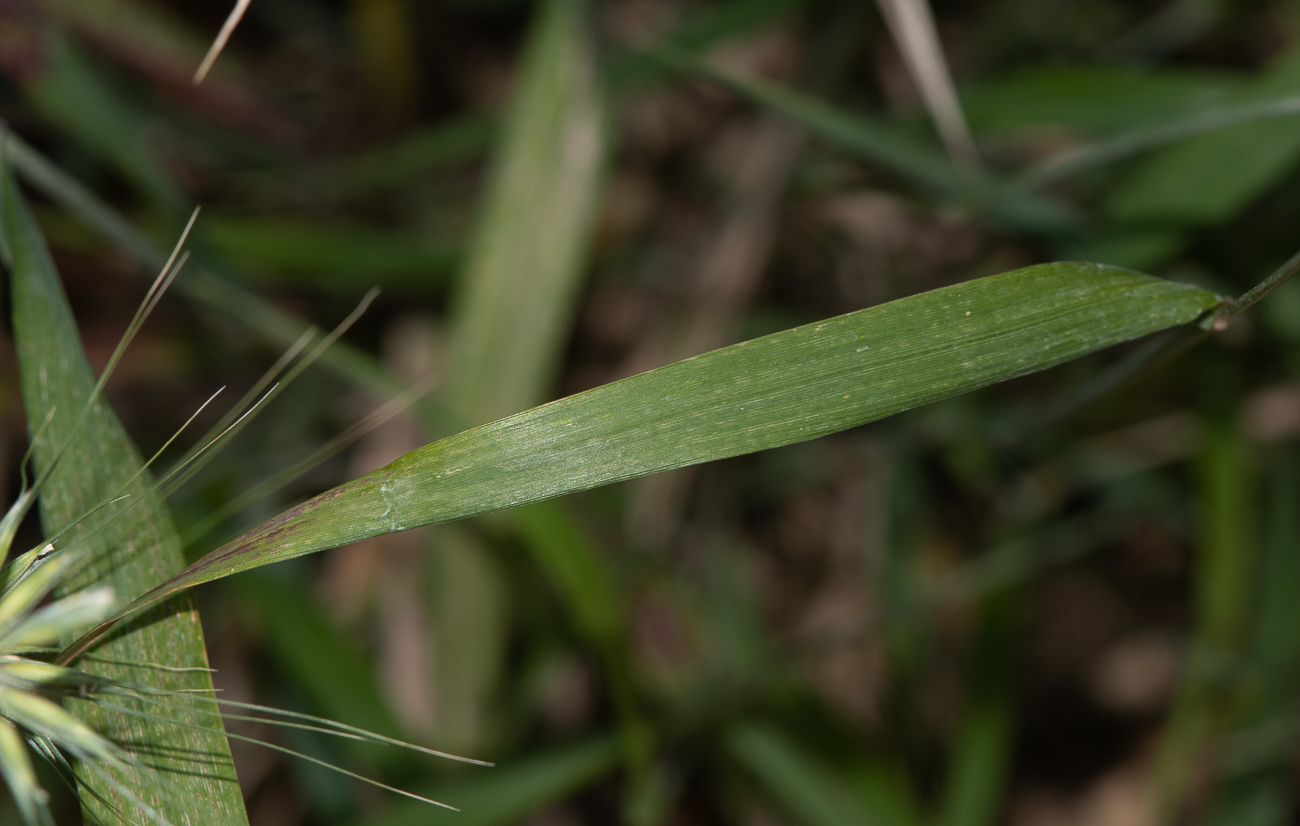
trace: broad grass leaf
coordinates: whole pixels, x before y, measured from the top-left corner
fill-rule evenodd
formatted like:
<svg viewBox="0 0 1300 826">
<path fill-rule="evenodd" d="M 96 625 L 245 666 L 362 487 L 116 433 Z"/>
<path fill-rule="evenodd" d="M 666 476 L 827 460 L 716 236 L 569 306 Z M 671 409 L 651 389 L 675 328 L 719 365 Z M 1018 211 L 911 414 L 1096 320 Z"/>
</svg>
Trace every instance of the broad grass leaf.
<svg viewBox="0 0 1300 826">
<path fill-rule="evenodd" d="M 183 568 L 183 558 L 177 533 L 148 476 L 136 477 L 142 461 L 109 406 L 96 399 L 80 427 L 75 427 L 95 382 L 48 251 L 6 168 L 0 169 L 0 228 L 11 285 L 14 330 L 25 410 L 32 429 L 39 425 L 52 407 L 58 411 L 33 452 L 38 468 L 48 467 L 60 446 L 68 445 L 67 454 L 41 494 L 41 516 L 47 535 L 59 530 L 103 502 L 124 494 L 130 497 L 71 528 L 64 541 L 80 545 L 90 559 L 64 586 L 65 593 L 108 584 L 123 602 L 143 593 Z M 221 731 L 202 731 L 182 725 L 212 725 L 214 707 L 195 697 L 189 704 L 166 705 L 151 711 L 178 721 L 179 726 L 149 721 L 81 703 L 71 703 L 69 710 L 159 771 L 113 771 L 118 780 L 175 823 L 247 824 L 226 740 Z M 103 659 L 178 668 L 205 668 L 207 660 L 197 616 L 189 596 L 179 595 L 127 623 L 95 651 Z M 143 665 L 112 664 L 98 659 L 81 664 L 86 671 L 122 681 L 190 692 L 212 689 L 210 675 L 201 671 L 179 672 Z M 85 770 L 79 779 L 124 812 L 125 822 L 88 794 L 82 803 L 88 815 L 103 823 L 134 822 L 131 805 L 99 775 Z"/>
<path fill-rule="evenodd" d="M 1220 302 L 1213 294 L 1185 285 L 1095 264 L 1055 262 L 947 287 L 728 347 L 563 399 L 435 442 L 288 511 L 219 548 L 139 602 L 141 606 L 174 591 L 243 570 L 386 533 L 513 507 L 655 472 L 804 441 L 1051 366 L 1114 344 L 1196 319 Z"/>
</svg>

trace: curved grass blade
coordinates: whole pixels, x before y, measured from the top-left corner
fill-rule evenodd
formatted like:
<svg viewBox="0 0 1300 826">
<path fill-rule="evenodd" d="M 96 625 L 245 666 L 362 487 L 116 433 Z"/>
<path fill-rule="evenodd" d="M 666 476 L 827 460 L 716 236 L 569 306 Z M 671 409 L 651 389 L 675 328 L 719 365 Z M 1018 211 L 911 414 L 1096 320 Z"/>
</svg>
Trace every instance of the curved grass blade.
<svg viewBox="0 0 1300 826">
<path fill-rule="evenodd" d="M 1122 269 L 1093 264 L 1055 262 L 959 284 L 728 347 L 563 399 L 427 445 L 368 475 L 346 483 L 276 517 L 205 557 L 123 610 L 125 615 L 185 588 L 259 566 L 378 535 L 512 507 L 655 472 L 804 441 L 1067 361 L 1110 345 L 1198 319 L 1222 301 L 1209 292 Z M 82 650 L 102 629 L 88 635 L 61 656 L 64 663 Z"/>
<path fill-rule="evenodd" d="M 11 282 L 15 340 L 19 356 L 24 404 L 30 422 L 37 425 L 51 406 L 59 409 L 34 453 L 37 467 L 43 472 L 66 447 L 63 460 L 41 493 L 41 513 L 48 535 L 79 519 L 67 535 L 88 559 L 61 587 L 69 594 L 90 585 L 108 585 L 124 600 L 141 593 L 182 568 L 183 559 L 175 529 L 147 477 L 134 478 L 143 463 L 110 408 L 94 396 L 96 381 L 82 354 L 79 337 L 44 241 L 5 167 L 0 167 L 0 226 Z M 107 824 L 123 822 L 118 810 L 136 818 L 144 806 L 159 811 L 165 820 L 178 823 L 246 824 L 241 794 L 234 775 L 228 744 L 219 732 L 200 732 L 128 718 L 105 710 L 89 709 L 82 720 L 113 742 L 161 746 L 155 761 L 162 775 L 138 773 L 128 766 L 97 766 L 93 759 L 78 763 L 80 784 L 92 790 L 81 794 L 87 818 Z M 183 668 L 207 666 L 201 631 L 191 601 L 183 599 L 169 602 L 103 644 L 101 652 L 115 659 L 148 661 Z M 142 674 L 133 668 L 89 661 L 87 671 L 124 682 L 149 682 L 171 690 L 212 689 L 210 677 L 204 670 Z M 131 498 L 132 507 L 119 513 L 94 507 L 123 493 Z M 178 705 L 166 711 L 183 722 L 190 711 Z"/>
<path fill-rule="evenodd" d="M 1065 178 L 1096 167 L 1118 161 L 1189 138 L 1226 129 L 1250 122 L 1287 117 L 1300 114 L 1300 96 L 1291 95 L 1273 99 L 1221 107 L 1198 112 L 1188 117 L 1141 129 L 1051 157 L 1021 173 L 1010 186 L 1025 188 L 1045 187 Z"/>
</svg>

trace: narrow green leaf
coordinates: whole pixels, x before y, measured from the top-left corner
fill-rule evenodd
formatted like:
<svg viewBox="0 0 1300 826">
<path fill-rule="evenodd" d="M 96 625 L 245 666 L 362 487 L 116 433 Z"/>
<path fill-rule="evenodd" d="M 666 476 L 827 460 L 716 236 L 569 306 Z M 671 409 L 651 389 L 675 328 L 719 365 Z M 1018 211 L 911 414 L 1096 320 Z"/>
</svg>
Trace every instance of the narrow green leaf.
<svg viewBox="0 0 1300 826">
<path fill-rule="evenodd" d="M 684 52 L 665 48 L 653 54 L 676 70 L 705 77 L 796 122 L 829 144 L 880 166 L 931 192 L 950 194 L 962 188 L 961 180 L 949 159 L 928 141 L 915 140 L 892 125 L 859 113 L 847 112 L 798 90 L 773 81 L 754 77 L 742 77 Z"/>
<path fill-rule="evenodd" d="M 1004 695 L 978 699 L 974 707 L 968 711 L 956 736 L 951 753 L 949 772 L 946 783 L 942 816 L 938 822 L 944 826 L 987 826 L 994 822 L 1002 799 L 1012 738 L 1012 720 Z"/>
<path fill-rule="evenodd" d="M 25 89 L 33 103 L 48 117 L 112 165 L 166 214 L 181 214 L 184 210 L 184 196 L 159 162 L 148 141 L 145 119 L 112 83 L 110 78 L 77 46 L 63 34 L 50 34 L 46 46 L 47 70 Z"/>
<path fill-rule="evenodd" d="M 1175 221 L 1185 224 L 1211 224 L 1229 219 L 1283 177 L 1300 159 L 1300 113 L 1288 116 L 1246 123 L 1218 132 L 1193 138 L 1159 153 L 1112 194 L 1108 208 L 1121 221 Z M 1300 94 L 1300 49 L 1294 48 L 1254 83 L 1242 102 L 1264 102 Z"/>
<path fill-rule="evenodd" d="M 484 154 L 497 130 L 496 119 L 479 115 L 469 115 L 425 129 L 418 130 L 404 136 L 393 143 L 347 159 L 321 171 L 329 186 L 343 195 L 354 196 L 380 190 L 406 186 L 416 176 Z"/>
<path fill-rule="evenodd" d="M 282 280 L 305 281 L 317 287 L 363 291 L 377 283 L 400 288 L 404 285 L 425 287 L 445 280 L 458 263 L 459 250 L 449 244 L 426 241 L 406 233 L 387 231 L 345 223 L 324 224 L 280 219 L 218 217 L 205 216 L 200 233 L 237 265 L 270 271 Z"/>
<path fill-rule="evenodd" d="M 1223 368 L 1203 371 L 1208 425 L 1198 458 L 1197 545 L 1194 566 L 1195 637 L 1189 648 L 1191 655 L 1183 672 L 1179 691 L 1162 731 L 1155 762 L 1155 775 L 1152 792 L 1155 814 L 1159 822 L 1171 822 L 1186 803 L 1200 772 L 1222 735 L 1229 711 L 1239 702 L 1232 666 L 1243 656 L 1250 613 L 1257 599 L 1252 582 L 1256 548 L 1253 520 L 1256 512 L 1255 471 L 1247 441 L 1235 422 L 1233 374 Z"/>
<path fill-rule="evenodd" d="M 820 764 L 780 732 L 767 726 L 749 724 L 739 728 L 728 738 L 727 749 L 731 757 L 757 777 L 768 794 L 802 826 L 865 826 L 874 822 L 863 804 L 844 781 L 828 768 Z"/>
<path fill-rule="evenodd" d="M 0 127 L 5 152 L 15 171 L 29 184 L 67 209 L 112 243 L 118 246 L 146 270 L 157 273 L 167 256 L 148 237 L 86 187 L 13 134 Z M 175 286 L 176 291 L 201 305 L 211 307 L 283 347 L 290 347 L 311 325 L 225 277 L 192 264 Z M 320 363 L 346 378 L 383 395 L 396 396 L 408 388 L 384 370 L 373 358 L 341 340 L 326 350 L 320 358 Z M 428 403 L 417 401 L 413 407 L 423 420 L 436 427 L 442 425 L 443 417 Z"/>
<path fill-rule="evenodd" d="M 523 63 L 523 70 L 479 220 L 457 300 L 452 362 L 447 397 L 452 410 L 469 424 L 479 424 L 535 405 L 548 389 L 567 330 L 584 263 L 600 186 L 606 140 L 605 123 L 582 6 L 577 0 L 551 0 L 540 7 Z"/>
<path fill-rule="evenodd" d="M 0 718 L 0 772 L 9 788 L 14 804 L 27 824 L 51 824 L 52 822 L 45 804 L 46 794 L 39 784 L 26 746 L 16 727 L 6 719 Z"/>
<path fill-rule="evenodd" d="M 940 289 L 728 347 L 579 394 L 433 443 L 286 512 L 211 553 L 137 603 L 140 607 L 176 590 L 258 566 L 385 533 L 521 505 L 651 473 L 807 440 L 1048 367 L 1122 341 L 1195 320 L 1220 302 L 1216 296 L 1190 286 L 1095 264 L 1060 263 L 1040 265 Z"/>
<path fill-rule="evenodd" d="M 95 383 L 49 253 L 5 166 L 0 169 L 0 232 L 11 282 L 14 332 L 20 366 L 24 404 L 31 428 L 39 426 L 51 408 L 58 411 L 34 451 L 37 468 L 48 468 L 59 446 L 69 445 L 63 461 L 41 493 L 41 513 L 47 535 L 56 532 L 108 499 L 128 494 L 130 500 L 100 511 L 71 529 L 63 539 L 89 556 L 86 565 L 63 587 L 70 592 L 94 585 L 111 585 L 120 601 L 131 600 L 179 570 L 184 562 L 176 530 L 147 477 L 136 477 L 142 462 L 111 409 L 101 400 L 95 400 L 79 429 L 75 426 Z M 186 705 L 169 706 L 158 712 L 178 721 L 178 726 L 152 722 L 79 703 L 72 710 L 91 726 L 129 751 L 139 749 L 143 760 L 159 770 L 145 773 L 105 767 L 119 782 L 176 823 L 241 824 L 247 823 L 226 740 L 221 733 L 184 728 L 183 724 L 210 722 L 211 717 L 195 719 Z M 97 649 L 109 660 L 183 668 L 207 667 L 202 634 L 191 600 L 183 595 L 132 621 Z M 118 680 L 180 691 L 212 690 L 211 678 L 203 671 L 178 672 L 142 666 L 116 665 L 97 660 L 84 664 L 87 671 Z M 80 780 L 131 817 L 134 808 L 101 773 L 82 769 Z M 119 823 L 118 818 L 90 794 L 82 801 L 88 815 L 105 824 Z"/>
<path fill-rule="evenodd" d="M 603 176 L 606 124 L 584 4 L 575 0 L 550 0 L 537 6 L 517 85 L 505 122 L 454 309 L 452 355 L 445 402 L 459 423 L 480 424 L 532 406 L 546 398 L 567 336 L 581 278 L 586 269 L 587 249 Z M 504 665 L 506 623 L 483 613 L 492 605 L 508 611 L 507 584 L 487 549 L 467 536 L 442 536 L 445 546 L 433 598 L 442 634 L 453 639 L 435 646 L 440 703 L 439 717 L 446 721 L 442 735 L 452 749 L 478 751 L 489 730 L 490 710 Z M 473 644 L 457 644 L 472 633 Z"/>
<path fill-rule="evenodd" d="M 1031 128 L 1065 128 L 1100 135 L 1154 125 L 1229 103 L 1241 83 L 1240 77 L 1216 70 L 1163 67 L 1102 65 L 1060 65 L 1050 64 L 980 82 L 963 89 L 962 100 L 974 130 L 1003 135 Z"/>
<path fill-rule="evenodd" d="M 805 4 L 807 0 L 724 0 L 720 2 L 685 9 L 672 29 L 662 36 L 661 43 L 665 46 L 692 52 L 699 52 L 720 41 L 740 37 L 773 24 L 781 17 L 789 15 Z M 631 51 L 613 55 L 605 72 L 611 87 L 619 93 L 662 77 L 665 73 L 661 62 L 640 51 Z"/>
<path fill-rule="evenodd" d="M 540 566 L 544 568 L 564 600 L 572 621 L 587 640 L 599 646 L 617 644 L 623 631 L 623 618 L 619 603 L 619 596 L 611 573 L 603 561 L 598 550 L 564 510 L 538 503 L 512 512 L 513 524 L 520 531 Z"/>
<path fill-rule="evenodd" d="M 793 121 L 831 147 L 893 173 L 935 198 L 961 201 L 1010 226 L 1037 231 L 1058 231 L 1076 223 L 1070 211 L 1054 200 L 1023 188 L 1008 188 L 991 174 L 968 170 L 960 175 L 950 160 L 923 138 L 912 135 L 881 119 L 840 109 L 794 88 L 762 78 L 742 77 L 675 49 L 661 49 L 653 54 L 674 69 L 705 77 Z"/>
</svg>

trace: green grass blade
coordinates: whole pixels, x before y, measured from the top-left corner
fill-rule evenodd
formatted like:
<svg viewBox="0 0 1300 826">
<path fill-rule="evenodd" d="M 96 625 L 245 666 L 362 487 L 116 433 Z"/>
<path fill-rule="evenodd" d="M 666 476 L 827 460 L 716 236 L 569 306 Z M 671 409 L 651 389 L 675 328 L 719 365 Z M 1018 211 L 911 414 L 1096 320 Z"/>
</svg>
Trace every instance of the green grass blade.
<svg viewBox="0 0 1300 826">
<path fill-rule="evenodd" d="M 548 390 L 568 326 L 584 264 L 604 166 L 605 122 L 582 5 L 574 0 L 552 0 L 540 7 L 524 62 L 522 75 L 490 182 L 458 295 L 448 402 L 465 423 L 479 424 L 535 405 Z"/>
<path fill-rule="evenodd" d="M 990 826 L 997 821 L 1007 785 L 1014 731 L 1014 719 L 1010 701 L 1011 689 L 1008 679 L 1013 638 L 1017 630 L 1014 597 L 1005 594 L 991 597 L 982 605 L 979 638 L 970 660 L 970 687 L 965 710 L 950 747 L 948 768 L 936 823 L 940 826 Z"/>
<path fill-rule="evenodd" d="M 1196 629 L 1182 683 L 1161 736 L 1155 764 L 1154 813 L 1157 823 L 1173 823 L 1193 801 L 1199 770 L 1213 758 L 1216 743 L 1222 735 L 1227 713 L 1238 703 L 1236 671 L 1245 652 L 1250 617 L 1258 601 L 1253 574 L 1256 550 L 1254 517 L 1256 473 L 1248 442 L 1233 424 L 1232 409 L 1220 409 L 1233 394 L 1233 385 L 1225 369 L 1204 372 L 1210 420 L 1198 460 L 1197 545 L 1193 578 Z"/>
<path fill-rule="evenodd" d="M 76 215 L 102 236 L 122 249 L 146 270 L 156 273 L 166 259 L 166 252 L 157 247 L 154 242 L 86 187 L 10 132 L 0 129 L 6 155 L 16 172 L 29 184 Z M 282 347 L 290 348 L 311 325 L 230 280 L 192 263 L 175 285 L 177 292 L 192 300 L 217 310 Z M 337 374 L 382 395 L 397 396 L 408 388 L 384 370 L 373 358 L 344 342 L 337 342 L 321 355 L 320 363 Z M 428 402 L 417 402 L 413 407 L 423 421 L 434 427 L 442 426 L 444 419 Z"/>
<path fill-rule="evenodd" d="M 426 241 L 409 233 L 386 231 L 349 223 L 320 223 L 260 217 L 244 218 L 205 216 L 200 234 L 237 265 L 255 270 L 269 270 L 274 280 L 303 283 L 336 291 L 363 291 L 378 283 L 399 288 L 404 286 L 421 288 L 446 280 L 459 261 L 459 250 L 450 244 Z"/>
<path fill-rule="evenodd" d="M 140 602 L 140 606 L 174 591 L 243 570 L 381 534 L 516 506 L 655 472 L 807 440 L 1051 366 L 1119 342 L 1194 320 L 1220 302 L 1216 295 L 1188 286 L 1098 264 L 1057 263 L 1037 266 L 956 285 L 735 345 L 548 404 L 425 446 L 379 470 L 331 490 L 275 518 L 208 555 Z"/>
<path fill-rule="evenodd" d="M 1009 188 L 989 173 L 970 170 L 960 175 L 953 163 L 926 140 L 912 136 L 884 120 L 840 109 L 797 89 L 762 78 L 740 76 L 683 52 L 664 48 L 651 54 L 675 70 L 704 77 L 794 122 L 831 147 L 893 173 L 916 188 L 940 200 L 963 201 L 1009 226 L 1032 231 L 1056 231 L 1074 225 L 1075 219 L 1066 207 L 1039 193 Z"/>
<path fill-rule="evenodd" d="M 486 154 L 498 130 L 497 117 L 475 114 L 460 117 L 406 133 L 392 142 L 333 163 L 301 167 L 284 167 L 233 175 L 234 180 L 258 200 L 280 195 L 288 189 L 318 191 L 327 198 L 350 198 L 405 188 L 414 179 L 453 165 L 477 159 Z"/>
<path fill-rule="evenodd" d="M 512 512 L 513 523 L 529 546 L 538 565 L 544 569 L 563 599 L 572 622 L 585 639 L 598 648 L 620 645 L 625 628 L 620 598 L 613 575 L 595 547 L 566 511 L 556 507 L 538 503 Z"/>
<path fill-rule="evenodd" d="M 1238 74 L 1204 67 L 1189 68 L 1184 64 L 1158 66 L 1127 66 L 1111 64 L 1059 64 L 1052 62 L 984 80 L 977 79 L 962 89 L 962 100 L 973 129 L 987 137 L 1014 134 L 1028 129 L 1065 128 L 1072 132 L 1101 137 L 1126 132 L 1140 126 L 1150 127 L 1228 104 L 1242 83 Z"/>
<path fill-rule="evenodd" d="M 750 724 L 737 729 L 728 739 L 727 745 L 730 756 L 757 777 L 769 795 L 802 826 L 864 826 L 873 822 L 865 807 L 845 782 L 831 770 L 818 762 L 780 732 L 766 726 Z"/>
<path fill-rule="evenodd" d="M 1040 187 L 1099 166 L 1116 162 L 1182 140 L 1252 122 L 1300 115 L 1300 95 L 1291 95 L 1274 99 L 1206 110 L 1156 126 L 1144 128 L 1053 157 L 1027 170 L 1019 176 L 1013 186 Z"/>
<path fill-rule="evenodd" d="M 660 42 L 665 46 L 690 52 L 699 52 L 718 42 L 745 36 L 797 11 L 807 0 L 725 0 L 721 2 L 686 9 L 672 29 L 663 35 Z M 618 94 L 661 79 L 665 72 L 662 62 L 642 51 L 633 50 L 612 55 L 605 73 L 610 87 Z"/>
<path fill-rule="evenodd" d="M 70 592 L 94 585 L 110 585 L 122 601 L 137 596 L 182 568 L 183 560 L 177 532 L 147 477 L 136 477 L 142 462 L 114 414 L 102 400 L 95 401 L 79 430 L 74 427 L 96 381 L 82 354 L 78 333 L 44 242 L 5 167 L 0 172 L 0 225 L 11 283 L 15 339 L 19 356 L 24 405 L 32 427 L 39 425 L 51 407 L 58 411 L 34 452 L 37 468 L 48 467 L 61 444 L 70 447 L 41 494 L 41 510 L 46 533 L 54 533 L 113 495 L 130 494 L 130 506 L 104 509 L 70 530 L 64 540 L 82 544 L 89 562 L 65 587 Z M 160 769 L 159 773 L 106 769 L 126 788 L 177 823 L 247 824 L 226 740 L 219 731 L 209 732 L 132 719 L 83 704 L 76 711 L 97 730 L 127 748 L 148 747 L 144 760 Z M 183 667 L 206 667 L 207 660 L 197 616 L 188 596 L 171 600 L 125 628 L 98 649 L 108 659 Z M 178 672 L 87 662 L 87 671 L 126 682 L 146 683 L 174 690 L 212 689 L 207 672 Z M 104 773 L 81 768 L 81 780 L 94 791 L 82 797 L 86 812 L 107 825 L 120 822 L 95 795 L 130 813 L 134 808 Z M 180 722 L 190 722 L 188 710 L 170 707 L 167 712 Z M 180 805 L 198 799 L 202 805 Z"/>
<path fill-rule="evenodd" d="M 47 37 L 47 70 L 25 89 L 33 103 L 48 117 L 119 171 L 167 215 L 179 215 L 185 212 L 185 197 L 161 165 L 147 138 L 145 119 L 112 84 L 105 72 L 64 35 L 58 34 Z"/>
<path fill-rule="evenodd" d="M 956 169 L 945 155 L 927 142 L 914 140 L 882 121 L 856 113 L 849 113 L 786 85 L 756 77 L 742 77 L 682 51 L 664 48 L 653 52 L 654 56 L 678 71 L 705 77 L 754 102 L 793 120 L 830 145 L 884 168 L 929 192 L 946 195 L 959 191 L 963 185 Z"/>
<path fill-rule="evenodd" d="M 1231 218 L 1284 177 L 1300 160 L 1300 114 L 1263 119 L 1189 139 L 1157 154 L 1110 195 L 1108 210 L 1120 221 L 1176 222 L 1189 225 L 1218 223 Z M 1245 96 L 1246 101 L 1262 102 L 1296 95 L 1300 90 L 1300 49 L 1292 49 L 1254 83 Z"/>
<path fill-rule="evenodd" d="M 547 397 L 570 325 L 602 183 L 607 135 L 602 96 L 598 87 L 585 5 L 575 0 L 548 0 L 535 11 L 517 85 L 505 121 L 455 304 L 451 362 L 445 403 L 458 422 L 477 425 L 531 407 Z M 443 636 L 457 636 L 457 627 L 475 635 L 473 645 L 441 644 L 435 646 L 440 702 L 439 717 L 462 722 L 442 732 L 454 750 L 479 751 L 489 737 L 490 705 L 504 668 L 505 642 L 506 625 L 482 614 L 485 606 L 504 602 L 507 586 L 485 547 L 465 535 L 447 541 L 433 598 Z M 550 558 L 541 553 L 542 568 Z"/>
</svg>

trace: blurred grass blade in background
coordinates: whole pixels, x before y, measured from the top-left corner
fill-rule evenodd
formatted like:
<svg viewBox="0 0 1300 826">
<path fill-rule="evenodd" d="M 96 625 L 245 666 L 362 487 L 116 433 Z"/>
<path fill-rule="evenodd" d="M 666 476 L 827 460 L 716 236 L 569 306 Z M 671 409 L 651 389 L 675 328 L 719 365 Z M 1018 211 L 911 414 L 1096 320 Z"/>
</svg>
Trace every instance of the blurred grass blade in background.
<svg viewBox="0 0 1300 826">
<path fill-rule="evenodd" d="M 739 727 L 728 736 L 726 744 L 730 757 L 760 780 L 766 793 L 801 826 L 870 826 L 879 822 L 843 779 L 808 755 L 780 731 L 768 726 L 750 723 Z"/>
<path fill-rule="evenodd" d="M 468 424 L 480 424 L 527 408 L 541 401 L 554 377 L 583 270 L 604 167 L 605 121 L 582 4 L 576 0 L 550 0 L 539 7 L 522 66 L 519 85 L 503 133 L 455 302 L 452 364 L 446 395 L 449 406 Z"/>
<path fill-rule="evenodd" d="M 1057 233 L 1074 228 L 1078 220 L 1064 204 L 1024 188 L 1008 189 L 981 168 L 966 166 L 963 173 L 931 142 L 918 140 L 889 120 L 837 107 L 799 90 L 765 78 L 743 76 L 681 51 L 663 46 L 650 54 L 678 71 L 707 78 L 799 124 L 812 135 L 839 151 L 899 176 L 904 182 L 938 201 L 955 203 L 985 211 L 1007 226 L 1039 232 Z"/>
<path fill-rule="evenodd" d="M 1182 684 L 1160 737 L 1150 809 L 1155 824 L 1177 823 L 1182 817 L 1202 772 L 1213 764 L 1212 751 L 1228 720 L 1228 712 L 1238 700 L 1239 670 L 1255 596 L 1255 466 L 1241 431 L 1233 426 L 1236 399 L 1236 378 L 1223 363 L 1213 363 L 1202 377 L 1208 425 L 1198 460 L 1198 488 L 1196 571 L 1194 581 L 1195 631 Z"/>
<path fill-rule="evenodd" d="M 1159 221 L 1190 225 L 1203 225 L 1223 221 L 1237 214 L 1300 162 L 1300 115 L 1241 124 L 1217 133 L 1192 138 L 1152 157 L 1139 171 L 1110 193 L 1107 208 L 1114 219 L 1124 221 Z M 1242 95 L 1247 103 L 1292 96 L 1300 91 L 1300 48 L 1291 47 Z"/>
<path fill-rule="evenodd" d="M 100 511 L 71 528 L 63 541 L 76 543 L 90 556 L 85 566 L 61 586 L 66 594 L 94 585 L 110 585 L 120 599 L 140 594 L 183 567 L 180 539 L 148 476 L 138 476 L 142 461 L 104 400 L 89 398 L 96 381 L 83 355 L 81 341 L 45 244 L 5 165 L 0 168 L 0 225 L 11 283 L 14 331 L 27 419 L 34 430 L 54 407 L 58 411 L 33 453 L 38 469 L 48 467 L 64 444 L 68 451 L 41 493 L 41 512 L 46 535 L 54 534 L 108 499 L 129 494 L 129 505 Z M 79 781 L 94 791 L 82 798 L 87 817 L 106 824 L 121 822 L 107 803 L 130 813 L 134 806 L 118 792 L 123 785 L 176 823 L 243 824 L 247 822 L 226 739 L 221 732 L 215 706 L 194 695 L 193 705 L 164 705 L 155 712 L 175 723 L 148 720 L 77 702 L 70 710 L 128 751 L 140 749 L 141 758 L 158 771 L 79 768 Z M 85 671 L 125 682 L 187 692 L 212 691 L 210 675 L 204 670 L 208 664 L 197 616 L 190 597 L 181 597 L 137 618 L 97 649 L 97 653 L 120 664 L 98 659 L 84 663 Z M 90 403 L 89 414 L 79 421 L 79 413 Z M 110 772 L 118 784 L 104 780 Z"/>
<path fill-rule="evenodd" d="M 948 287 L 735 345 L 588 391 L 428 445 L 379 470 L 327 492 L 267 522 L 212 553 L 140 600 L 131 611 L 177 590 L 254 567 L 386 533 L 507 508 L 650 473 L 804 441 L 1057 364 L 1114 344 L 1197 319 L 1222 302 L 1216 295 L 1182 284 L 1102 265 L 1061 263 L 1040 265 Z"/>
<path fill-rule="evenodd" d="M 157 271 L 163 264 L 167 256 L 143 233 L 81 183 L 48 160 L 12 133 L 0 127 L 6 154 L 16 172 L 32 186 L 68 209 L 125 252 L 145 269 Z M 234 282 L 206 269 L 199 263 L 191 263 L 186 276 L 176 286 L 177 293 L 221 312 L 282 347 L 290 348 L 314 326 Z M 391 376 L 370 356 L 340 340 L 320 354 L 320 363 L 360 385 L 389 396 L 396 396 L 408 389 Z M 417 402 L 415 407 L 425 420 L 441 423 L 442 417 L 434 415 L 430 405 Z"/>
<path fill-rule="evenodd" d="M 84 142 L 86 146 L 116 168 L 165 215 L 175 218 L 186 212 L 185 197 L 160 164 L 138 105 L 126 99 L 92 57 L 62 32 L 49 31 L 46 36 L 44 71 L 28 83 L 25 90 L 32 101 L 47 117 Z"/>
<path fill-rule="evenodd" d="M 576 0 L 548 0 L 535 10 L 514 92 L 500 135 L 452 310 L 451 356 L 444 400 L 455 421 L 465 425 L 482 424 L 543 402 L 555 377 L 577 299 L 605 166 L 606 120 L 584 4 Z M 434 649 L 441 740 L 452 750 L 478 750 L 491 738 L 491 707 L 503 671 L 510 599 L 500 563 L 471 531 L 454 531 L 434 536 L 441 550 L 431 563 L 437 570 L 430 596 L 439 640 Z M 543 569 L 550 556 L 540 555 Z"/>
</svg>

